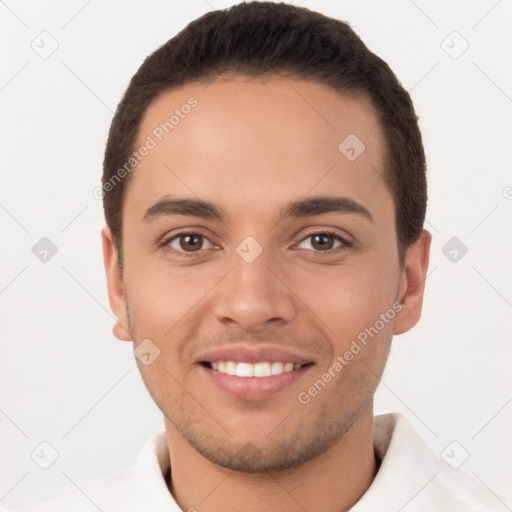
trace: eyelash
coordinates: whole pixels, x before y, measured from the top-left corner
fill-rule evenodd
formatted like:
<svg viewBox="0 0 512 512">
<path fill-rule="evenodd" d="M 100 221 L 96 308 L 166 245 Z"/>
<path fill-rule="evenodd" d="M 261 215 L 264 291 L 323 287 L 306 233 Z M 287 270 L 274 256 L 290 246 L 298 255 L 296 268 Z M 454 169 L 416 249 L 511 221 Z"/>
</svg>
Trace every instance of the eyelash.
<svg viewBox="0 0 512 512">
<path fill-rule="evenodd" d="M 300 240 L 299 244 L 303 242 L 307 239 L 319 235 L 324 235 L 331 236 L 340 241 L 342 245 L 327 251 L 322 251 L 312 250 L 313 254 L 318 255 L 330 255 L 350 248 L 354 244 L 341 237 L 337 232 L 327 230 L 310 233 Z M 212 243 L 206 236 L 198 232 L 184 231 L 165 238 L 159 246 L 163 251 L 176 253 L 182 257 L 196 257 L 203 249 L 193 252 L 188 253 L 184 251 L 180 251 L 169 247 L 170 242 L 183 236 L 189 235 L 193 235 L 204 238 Z"/>
</svg>

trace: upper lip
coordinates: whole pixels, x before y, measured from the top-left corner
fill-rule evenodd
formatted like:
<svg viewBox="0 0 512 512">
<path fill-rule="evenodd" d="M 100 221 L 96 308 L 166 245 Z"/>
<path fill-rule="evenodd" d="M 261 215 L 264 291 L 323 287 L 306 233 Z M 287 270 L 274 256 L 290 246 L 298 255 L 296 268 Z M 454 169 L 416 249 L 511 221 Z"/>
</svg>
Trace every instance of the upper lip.
<svg viewBox="0 0 512 512">
<path fill-rule="evenodd" d="M 230 345 L 232 346 L 223 346 L 204 353 L 198 358 L 198 362 L 207 362 L 228 361 L 253 363 L 264 362 L 280 362 L 298 364 L 302 365 L 313 362 L 312 360 L 302 356 L 290 350 L 284 349 L 280 347 L 264 346 Z"/>
</svg>

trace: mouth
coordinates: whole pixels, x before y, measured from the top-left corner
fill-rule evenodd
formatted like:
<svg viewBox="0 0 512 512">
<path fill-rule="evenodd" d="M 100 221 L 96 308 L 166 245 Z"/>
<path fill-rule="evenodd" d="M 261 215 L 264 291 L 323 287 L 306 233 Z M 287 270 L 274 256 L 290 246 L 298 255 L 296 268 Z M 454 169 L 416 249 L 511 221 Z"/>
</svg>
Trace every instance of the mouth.
<svg viewBox="0 0 512 512">
<path fill-rule="evenodd" d="M 305 384 L 299 389 L 299 383 L 303 380 L 306 373 L 314 366 L 313 362 L 301 364 L 282 361 L 262 361 L 254 363 L 242 361 L 202 361 L 198 366 L 208 384 L 208 389 L 216 390 L 235 399 L 250 401 L 262 401 L 277 396 L 282 396 L 284 392 L 288 390 L 286 401 L 294 401 L 300 389 L 305 388 Z M 292 392 L 296 386 L 296 393 Z"/>
<path fill-rule="evenodd" d="M 255 346 L 242 343 L 235 345 L 224 346 L 203 354 L 196 360 L 197 366 L 209 389 L 234 398 L 250 401 L 257 401 L 266 400 L 276 396 L 282 396 L 286 390 L 292 397 L 294 388 L 299 392 L 299 386 L 305 375 L 317 364 L 306 356 L 297 355 L 294 351 L 279 347 L 271 346 Z M 290 396 L 286 400 L 294 400 Z"/>
</svg>

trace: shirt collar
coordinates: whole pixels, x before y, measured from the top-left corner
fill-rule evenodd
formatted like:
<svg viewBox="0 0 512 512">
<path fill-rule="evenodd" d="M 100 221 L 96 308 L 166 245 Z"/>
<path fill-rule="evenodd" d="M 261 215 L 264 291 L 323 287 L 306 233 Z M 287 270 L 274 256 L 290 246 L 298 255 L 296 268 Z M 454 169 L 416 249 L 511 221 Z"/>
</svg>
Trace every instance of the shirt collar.
<svg viewBox="0 0 512 512">
<path fill-rule="evenodd" d="M 442 462 L 437 459 L 403 416 L 397 413 L 391 413 L 374 417 L 374 446 L 376 454 L 381 461 L 380 467 L 372 483 L 360 500 L 351 508 L 351 512 L 379 512 L 383 510 L 402 510 L 426 487 L 433 481 L 443 468 Z"/>
<path fill-rule="evenodd" d="M 133 474 L 132 488 L 135 512 L 146 512 L 150 510 L 153 512 L 182 512 L 178 506 L 168 488 L 166 479 L 170 469 L 170 458 L 167 439 L 165 431 L 160 431 L 151 437 L 143 447 L 137 460 Z"/>
</svg>

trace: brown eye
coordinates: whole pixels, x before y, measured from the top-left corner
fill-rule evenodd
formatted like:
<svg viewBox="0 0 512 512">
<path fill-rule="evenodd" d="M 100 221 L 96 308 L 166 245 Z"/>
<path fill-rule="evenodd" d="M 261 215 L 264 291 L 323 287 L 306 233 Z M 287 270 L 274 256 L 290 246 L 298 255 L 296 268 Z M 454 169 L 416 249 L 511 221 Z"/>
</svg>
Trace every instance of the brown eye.
<svg viewBox="0 0 512 512">
<path fill-rule="evenodd" d="M 329 234 L 316 234 L 311 236 L 312 243 L 312 247 L 316 250 L 329 250 L 333 248 L 334 242 L 334 236 Z"/>
<path fill-rule="evenodd" d="M 162 244 L 162 248 L 167 251 L 169 251 L 182 256 L 193 256 L 197 253 L 200 254 L 205 250 L 214 248 L 215 245 L 205 236 L 199 233 L 187 232 L 182 232 L 166 239 Z"/>
<path fill-rule="evenodd" d="M 179 244 L 182 249 L 188 252 L 193 252 L 201 249 L 203 245 L 202 235 L 190 234 L 183 234 L 179 236 Z"/>
<path fill-rule="evenodd" d="M 299 246 L 304 249 L 307 249 L 314 252 L 323 253 L 337 252 L 344 249 L 348 248 L 351 244 L 335 233 L 327 232 L 316 232 L 318 233 L 313 233 L 307 236 L 300 242 Z M 309 242 L 309 247 L 303 246 Z"/>
</svg>

